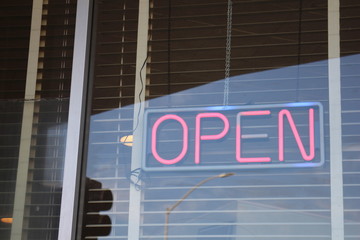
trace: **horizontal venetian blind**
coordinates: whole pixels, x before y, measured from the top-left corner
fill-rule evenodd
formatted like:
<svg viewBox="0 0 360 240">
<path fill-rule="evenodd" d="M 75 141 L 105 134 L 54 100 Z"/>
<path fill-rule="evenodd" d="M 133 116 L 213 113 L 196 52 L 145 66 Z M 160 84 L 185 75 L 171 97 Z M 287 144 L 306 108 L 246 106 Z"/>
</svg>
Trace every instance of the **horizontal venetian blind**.
<svg viewBox="0 0 360 240">
<path fill-rule="evenodd" d="M 30 33 L 32 0 L 20 0 L 18 1 L 1 1 L 0 6 L 0 27 L 1 31 L 0 40 L 0 219 L 7 218 L 12 218 L 18 161 L 23 107 L 23 101 L 25 90 L 26 75 Z M 12 224 L 1 222 L 0 223 L 0 235 L 2 239 L 9 239 Z"/>
<path fill-rule="evenodd" d="M 197 86 L 224 78 L 225 64 L 227 12 L 227 1 L 196 2 L 190 1 L 157 1 L 152 9 L 153 16 L 150 20 L 151 28 L 151 50 L 148 55 L 152 58 L 149 62 L 151 68 L 150 75 L 151 81 L 148 85 L 149 97 L 155 97 Z M 282 1 L 233 1 L 231 45 L 231 72 L 232 76 L 307 63 L 327 59 L 326 6 L 318 1 L 312 2 L 304 1 L 291 1 L 286 3 Z"/>
<path fill-rule="evenodd" d="M 127 239 L 129 204 L 129 181 L 127 176 L 130 172 L 131 148 L 120 143 L 121 138 L 132 134 L 133 126 L 133 106 L 135 99 L 134 93 L 135 89 L 135 72 L 138 19 L 138 1 L 128 0 L 106 0 L 94 2 L 94 21 L 93 25 L 91 70 L 90 71 L 92 87 L 90 101 L 90 122 L 87 159 L 87 183 L 91 183 L 86 186 L 82 239 L 96 239 L 100 236 L 110 234 L 107 238 L 122 239 Z M 113 200 L 100 196 L 99 192 L 105 189 L 111 189 Z M 110 216 L 111 224 L 98 214 L 102 208 L 101 214 Z M 112 204 L 111 210 L 107 209 Z"/>
<path fill-rule="evenodd" d="M 25 208 L 24 231 L 25 239 L 57 239 L 60 211 L 63 169 L 67 123 L 70 89 L 75 21 L 76 5 L 76 1 L 72 0 L 51 0 L 43 2 L 43 8 L 39 55 L 37 80 L 36 85 L 36 95 L 33 125 L 33 130 L 28 180 L 27 199 Z"/>
<path fill-rule="evenodd" d="M 0 99 L 24 99 L 27 64 L 27 58 L 29 46 L 30 29 L 31 19 L 31 11 L 32 1 L 26 0 L 22 0 L 13 3 L 4 1 L 0 4 L 1 7 L 0 12 L 1 25 L 0 26 L 2 33 L 0 39 L 0 67 L 1 65 L 0 74 L 1 79 L 0 84 Z"/>
<path fill-rule="evenodd" d="M 327 20 L 327 5 L 322 1 L 282 1 L 278 0 L 266 1 L 232 1 L 231 60 L 229 86 L 228 92 L 224 92 L 224 87 L 228 14 L 227 1 L 154 1 L 151 10 L 147 90 L 148 108 L 194 107 L 223 105 L 224 93 L 229 95 L 229 105 L 242 105 L 313 101 L 321 102 L 324 106 L 325 118 L 325 142 L 327 147 L 328 135 Z M 237 175 L 224 179 L 214 180 L 197 189 L 171 213 L 169 224 L 169 239 L 330 239 L 330 203 L 329 166 L 327 158 L 324 167 L 311 169 L 263 170 L 252 170 L 236 171 Z M 173 172 L 171 173 L 148 173 L 149 181 L 143 192 L 142 225 L 141 239 L 163 239 L 166 208 L 171 206 L 196 184 L 207 177 L 218 174 L 218 172 L 199 172 L 185 173 Z M 277 126 L 263 126 L 260 131 L 269 132 Z"/>
<path fill-rule="evenodd" d="M 360 29 L 358 23 L 360 20 L 359 10 L 360 12 L 360 4 L 356 1 L 346 0 L 340 2 L 341 11 L 340 12 L 340 28 L 341 66 L 342 122 L 343 159 L 344 201 L 345 235 L 345 239 L 356 239 L 360 238 L 360 188 L 360 153 L 359 149 L 360 139 L 360 127 L 359 123 L 360 111 L 360 85 L 359 79 L 360 73 L 359 69 L 360 63 L 360 49 L 359 45 L 360 33 Z"/>
</svg>

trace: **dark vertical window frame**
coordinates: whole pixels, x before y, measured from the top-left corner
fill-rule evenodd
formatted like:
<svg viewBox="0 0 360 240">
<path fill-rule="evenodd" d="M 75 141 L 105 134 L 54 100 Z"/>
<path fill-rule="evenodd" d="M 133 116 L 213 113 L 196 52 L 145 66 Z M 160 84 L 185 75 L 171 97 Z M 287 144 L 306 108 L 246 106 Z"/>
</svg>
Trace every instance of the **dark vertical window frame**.
<svg viewBox="0 0 360 240">
<path fill-rule="evenodd" d="M 82 135 L 82 143 L 80 147 L 81 155 L 79 158 L 78 166 L 79 168 L 77 176 L 77 184 L 78 184 L 75 201 L 76 201 L 76 209 L 73 233 L 74 239 L 86 239 L 89 232 L 91 233 L 93 229 L 87 230 L 87 212 L 90 204 L 86 201 L 89 197 L 89 190 L 93 188 L 100 188 L 99 183 L 88 178 L 86 174 L 87 168 L 87 161 L 89 138 L 90 119 L 92 112 L 93 87 L 94 81 L 95 63 L 93 60 L 96 54 L 95 52 L 97 40 L 96 32 L 97 26 L 97 17 L 98 9 L 97 4 L 101 1 L 91 0 L 89 2 L 88 28 L 87 53 L 86 62 L 86 82 L 84 88 L 83 110 L 83 114 L 81 127 L 83 131 Z"/>
<path fill-rule="evenodd" d="M 115 146 L 115 148 L 123 148 L 117 142 L 125 134 L 131 134 L 133 129 L 133 120 L 130 116 L 135 111 L 138 115 L 138 110 L 133 105 L 134 101 L 138 101 L 138 95 L 134 95 L 134 91 L 141 91 L 140 82 L 135 84 L 135 75 L 136 61 L 136 53 L 141 52 L 146 55 L 146 49 L 137 52 L 136 47 L 138 27 L 138 1 L 125 0 L 121 1 L 107 0 L 94 2 L 93 10 L 91 39 L 89 79 L 89 86 L 87 100 L 86 126 L 83 153 L 81 189 L 86 191 L 80 195 L 78 231 L 76 235 L 79 238 L 93 238 L 108 227 L 102 227 L 101 223 L 97 224 L 96 213 L 90 209 L 96 205 L 101 206 L 101 201 L 90 201 L 92 193 L 100 191 L 109 180 L 105 180 L 98 176 L 87 176 L 89 169 L 97 171 L 97 167 L 103 163 L 104 165 L 111 164 L 111 168 L 129 171 L 130 155 L 131 150 L 127 151 L 126 156 L 121 156 L 122 160 L 112 151 L 104 153 L 99 150 L 100 162 L 93 161 L 93 139 L 98 133 L 93 133 L 90 125 L 97 124 L 92 118 L 115 110 L 116 114 L 107 120 L 120 120 L 120 122 L 114 121 L 110 126 L 117 128 L 108 135 L 119 135 L 114 143 L 109 143 L 104 146 Z M 122 222 L 118 226 L 121 236 L 126 236 L 128 232 L 128 224 Z M 129 202 L 114 201 L 114 208 L 128 207 Z M 115 158 L 116 162 L 109 163 L 107 154 Z M 125 175 L 117 180 L 129 184 Z M 126 107 L 125 114 L 119 110 Z M 142 65 L 145 59 L 140 59 L 141 63 L 136 65 Z M 128 194 L 124 192 L 124 197 L 128 198 Z M 113 178 L 116 176 L 108 175 L 106 177 Z M 146 22 L 148 17 L 143 16 Z M 144 42 L 147 43 L 147 37 Z"/>
</svg>

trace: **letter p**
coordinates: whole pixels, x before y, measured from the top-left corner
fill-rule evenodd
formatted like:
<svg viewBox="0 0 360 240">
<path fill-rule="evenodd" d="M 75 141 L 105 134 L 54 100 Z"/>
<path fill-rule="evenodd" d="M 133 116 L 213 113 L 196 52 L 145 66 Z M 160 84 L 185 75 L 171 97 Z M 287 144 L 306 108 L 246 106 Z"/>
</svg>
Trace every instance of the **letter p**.
<svg viewBox="0 0 360 240">
<path fill-rule="evenodd" d="M 195 137 L 195 163 L 198 164 L 200 163 L 200 141 L 203 140 L 217 140 L 223 138 L 227 133 L 229 129 L 229 122 L 228 120 L 223 114 L 219 113 L 201 113 L 196 116 Z M 224 127 L 221 133 L 214 135 L 201 135 L 201 119 L 204 118 L 219 118 L 223 121 L 224 125 Z"/>
</svg>

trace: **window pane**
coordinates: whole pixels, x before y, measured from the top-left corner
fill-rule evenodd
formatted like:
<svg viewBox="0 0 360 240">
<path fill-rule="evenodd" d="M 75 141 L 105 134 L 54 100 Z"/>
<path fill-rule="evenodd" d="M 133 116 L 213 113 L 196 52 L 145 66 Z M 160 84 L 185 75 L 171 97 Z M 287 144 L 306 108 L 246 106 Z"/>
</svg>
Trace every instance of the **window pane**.
<svg viewBox="0 0 360 240">
<path fill-rule="evenodd" d="M 360 237 L 360 232 L 359 228 L 360 222 L 360 201 L 359 188 L 360 180 L 359 176 L 360 168 L 360 151 L 359 147 L 360 139 L 359 117 L 360 101 L 359 97 L 360 89 L 359 79 L 360 73 L 359 69 L 360 57 L 360 51 L 358 43 L 358 36 L 360 36 L 360 31 L 356 24 L 359 20 L 359 7 L 357 2 L 346 0 L 341 2 L 341 19 L 340 17 L 341 35 L 341 83 L 342 105 L 342 129 L 343 151 L 344 208 L 345 226 L 345 239 L 355 239 Z"/>
<path fill-rule="evenodd" d="M 137 2 L 108 0 L 95 3 L 95 18 L 92 54 L 90 114 L 85 164 L 86 168 L 84 201 L 85 217 L 83 223 L 82 237 L 97 238 L 127 239 L 138 223 L 128 222 L 132 214 L 139 214 L 140 239 L 180 239 L 331 239 L 331 199 L 329 141 L 329 100 L 327 3 L 323 1 L 241 1 L 234 0 L 230 7 L 227 1 L 151 1 L 149 10 L 148 55 L 143 63 L 147 74 L 136 83 L 136 49 L 138 9 Z M 349 37 L 342 41 L 342 63 L 345 232 L 349 239 L 357 238 L 356 151 L 351 148 L 356 142 L 356 113 L 358 108 L 356 90 L 356 57 L 353 46 L 354 36 L 349 32 Z M 141 97 L 133 93 L 137 85 L 145 95 L 144 108 L 138 109 L 134 103 Z M 342 36 L 346 35 L 353 27 L 343 27 L 358 15 L 353 12 L 354 17 L 342 19 Z M 353 6 L 345 1 L 341 6 L 345 16 L 352 16 Z M 135 209 L 129 208 L 139 196 L 140 200 Z M 142 167 L 138 169 L 132 167 L 133 162 L 141 162 Z M 140 127 L 143 136 L 132 136 Z M 235 174 L 222 179 L 224 171 Z M 142 145 L 136 147 L 140 137 Z"/>
</svg>

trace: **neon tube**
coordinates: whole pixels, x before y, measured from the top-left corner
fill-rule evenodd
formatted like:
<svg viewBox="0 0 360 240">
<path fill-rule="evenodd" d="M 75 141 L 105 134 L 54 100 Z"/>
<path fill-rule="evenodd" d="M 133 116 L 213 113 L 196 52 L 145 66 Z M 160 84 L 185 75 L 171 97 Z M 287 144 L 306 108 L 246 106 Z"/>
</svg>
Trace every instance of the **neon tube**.
<svg viewBox="0 0 360 240">
<path fill-rule="evenodd" d="M 201 113 L 196 116 L 195 137 L 195 163 L 198 164 L 200 163 L 200 141 L 203 140 L 215 140 L 223 138 L 227 133 L 229 129 L 229 122 L 228 120 L 223 114 L 219 113 Z M 203 118 L 219 118 L 223 121 L 224 125 L 224 128 L 222 132 L 218 134 L 214 135 L 201 135 L 200 131 L 201 129 L 201 119 Z"/>
<path fill-rule="evenodd" d="M 186 155 L 188 147 L 188 127 L 185 121 L 180 117 L 176 115 L 172 114 L 168 114 L 159 118 L 154 124 L 152 130 L 151 143 L 151 147 L 152 153 L 156 160 L 161 163 L 167 165 L 175 164 L 176 163 L 182 160 L 185 155 Z M 176 157 L 172 159 L 165 159 L 159 156 L 158 152 L 157 151 L 157 130 L 160 124 L 167 120 L 174 120 L 178 121 L 181 125 L 183 129 L 183 145 L 181 153 Z"/>
</svg>

